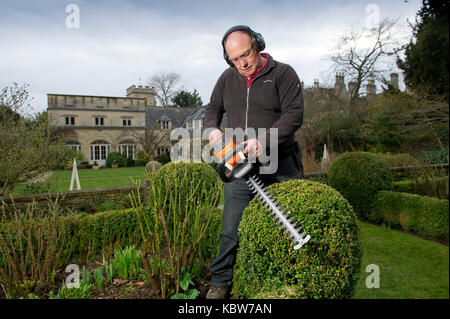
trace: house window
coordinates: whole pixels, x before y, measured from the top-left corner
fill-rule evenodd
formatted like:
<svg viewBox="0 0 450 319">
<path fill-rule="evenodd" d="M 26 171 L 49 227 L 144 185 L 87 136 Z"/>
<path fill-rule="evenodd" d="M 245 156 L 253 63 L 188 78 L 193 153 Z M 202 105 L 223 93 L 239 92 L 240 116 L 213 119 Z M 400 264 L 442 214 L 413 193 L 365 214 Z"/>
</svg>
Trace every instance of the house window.
<svg viewBox="0 0 450 319">
<path fill-rule="evenodd" d="M 98 126 L 104 126 L 104 118 L 102 117 L 95 117 L 95 125 Z"/>
<path fill-rule="evenodd" d="M 131 126 L 131 118 L 122 118 L 122 122 L 123 126 Z"/>
<path fill-rule="evenodd" d="M 69 126 L 71 125 L 75 125 L 75 116 L 66 116 L 65 119 L 65 125 Z"/>
<path fill-rule="evenodd" d="M 160 121 L 161 127 L 162 130 L 166 130 L 170 129 L 170 121 Z"/>
<path fill-rule="evenodd" d="M 107 156 L 109 155 L 110 149 L 110 144 L 103 144 L 97 143 L 99 144 L 91 144 L 90 147 L 90 157 L 91 161 L 95 161 L 106 160 Z"/>
<path fill-rule="evenodd" d="M 135 159 L 136 151 L 136 145 L 132 144 L 120 144 L 119 147 L 119 153 L 125 157 Z"/>
<path fill-rule="evenodd" d="M 66 146 L 70 148 L 73 151 L 81 151 L 81 145 L 76 143 L 67 143 Z"/>
<path fill-rule="evenodd" d="M 166 154 L 170 152 L 170 148 L 168 147 L 158 147 L 157 152 L 158 155 L 162 155 Z"/>
</svg>

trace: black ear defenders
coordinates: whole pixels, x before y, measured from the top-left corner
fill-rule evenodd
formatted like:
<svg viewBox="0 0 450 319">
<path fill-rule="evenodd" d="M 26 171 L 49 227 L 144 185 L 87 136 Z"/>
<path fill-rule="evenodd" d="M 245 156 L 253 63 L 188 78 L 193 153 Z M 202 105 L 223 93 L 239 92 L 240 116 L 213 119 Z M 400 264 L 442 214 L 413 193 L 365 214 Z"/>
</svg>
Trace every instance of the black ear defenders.
<svg viewBox="0 0 450 319">
<path fill-rule="evenodd" d="M 265 47 L 265 43 L 264 39 L 261 34 L 254 31 L 249 27 L 244 25 L 238 25 L 231 27 L 224 35 L 222 39 L 223 54 L 226 61 L 231 67 L 234 67 L 234 65 L 229 59 L 225 49 L 225 41 L 229 34 L 236 31 L 244 31 L 248 33 L 250 35 L 252 43 L 255 47 L 257 51 L 258 52 L 259 52 L 263 51 Z"/>
</svg>

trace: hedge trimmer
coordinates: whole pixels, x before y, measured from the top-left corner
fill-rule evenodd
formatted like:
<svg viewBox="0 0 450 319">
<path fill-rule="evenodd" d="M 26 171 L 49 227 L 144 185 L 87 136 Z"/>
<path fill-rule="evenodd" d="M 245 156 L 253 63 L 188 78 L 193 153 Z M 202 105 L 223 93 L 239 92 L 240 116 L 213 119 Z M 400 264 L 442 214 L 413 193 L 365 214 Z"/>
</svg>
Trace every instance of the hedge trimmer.
<svg viewBox="0 0 450 319">
<path fill-rule="evenodd" d="M 249 188 L 269 210 L 269 214 L 284 232 L 295 244 L 294 249 L 297 250 L 310 240 L 310 235 L 306 235 L 306 232 L 300 233 L 302 227 L 297 225 L 285 214 L 285 210 L 281 210 L 276 202 L 268 191 L 265 186 L 257 175 L 249 176 L 249 173 L 252 168 L 252 163 L 249 162 L 243 151 L 246 145 L 242 144 L 236 145 L 235 141 L 223 133 L 222 138 L 215 140 L 211 146 L 214 154 L 218 160 L 216 169 L 221 179 L 225 182 L 230 182 L 238 178 L 244 178 Z"/>
</svg>

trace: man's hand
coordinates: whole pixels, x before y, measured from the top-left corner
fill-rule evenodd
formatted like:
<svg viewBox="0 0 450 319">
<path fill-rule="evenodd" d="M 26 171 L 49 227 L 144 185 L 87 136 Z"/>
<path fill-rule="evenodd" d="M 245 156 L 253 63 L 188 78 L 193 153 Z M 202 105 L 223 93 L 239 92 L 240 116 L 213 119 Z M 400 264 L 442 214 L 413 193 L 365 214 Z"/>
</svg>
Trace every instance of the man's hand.
<svg viewBox="0 0 450 319">
<path fill-rule="evenodd" d="M 246 145 L 246 146 L 243 152 L 248 158 L 255 158 L 261 155 L 262 153 L 262 146 L 260 142 L 256 139 L 250 139 L 242 143 Z"/>
<path fill-rule="evenodd" d="M 214 142 L 216 140 L 222 137 L 223 133 L 218 129 L 216 129 L 212 131 L 211 132 L 209 135 L 209 143 L 211 146 Z"/>
</svg>

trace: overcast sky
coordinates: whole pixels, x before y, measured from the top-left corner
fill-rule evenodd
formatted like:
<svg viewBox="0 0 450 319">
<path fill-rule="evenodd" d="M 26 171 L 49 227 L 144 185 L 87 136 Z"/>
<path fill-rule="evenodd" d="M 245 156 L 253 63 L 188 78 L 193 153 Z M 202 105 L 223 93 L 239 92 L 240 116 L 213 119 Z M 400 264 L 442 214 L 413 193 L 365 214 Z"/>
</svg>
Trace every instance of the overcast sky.
<svg viewBox="0 0 450 319">
<path fill-rule="evenodd" d="M 346 1 L 308 1 L 290 0 L 280 1 L 258 0 L 237 1 L 233 0 L 219 1 L 208 0 L 173 1 L 169 0 L 129 1 L 120 0 L 106 1 L 34 1 L 0 0 L 0 88 L 10 86 L 12 82 L 28 83 L 34 112 L 47 109 L 47 93 L 116 96 L 125 96 L 126 88 L 133 84 L 146 85 L 149 77 L 154 73 L 162 71 L 174 71 L 180 74 L 184 89 L 190 91 L 197 88 L 204 103 L 208 103 L 212 89 L 217 79 L 227 66 L 222 57 L 221 39 L 226 29 L 237 24 L 245 24 L 263 35 L 266 42 L 266 52 L 272 55 L 275 59 L 292 65 L 307 87 L 318 77 L 323 83 L 333 84 L 335 74 L 328 73 L 329 63 L 324 58 L 333 46 L 337 37 L 346 29 L 370 23 L 377 13 L 380 18 L 398 18 L 399 25 L 404 25 L 406 32 L 410 33 L 406 20 L 413 21 L 421 5 L 420 0 Z M 76 12 L 70 4 L 74 4 L 79 11 L 79 29 L 75 17 Z"/>
</svg>

